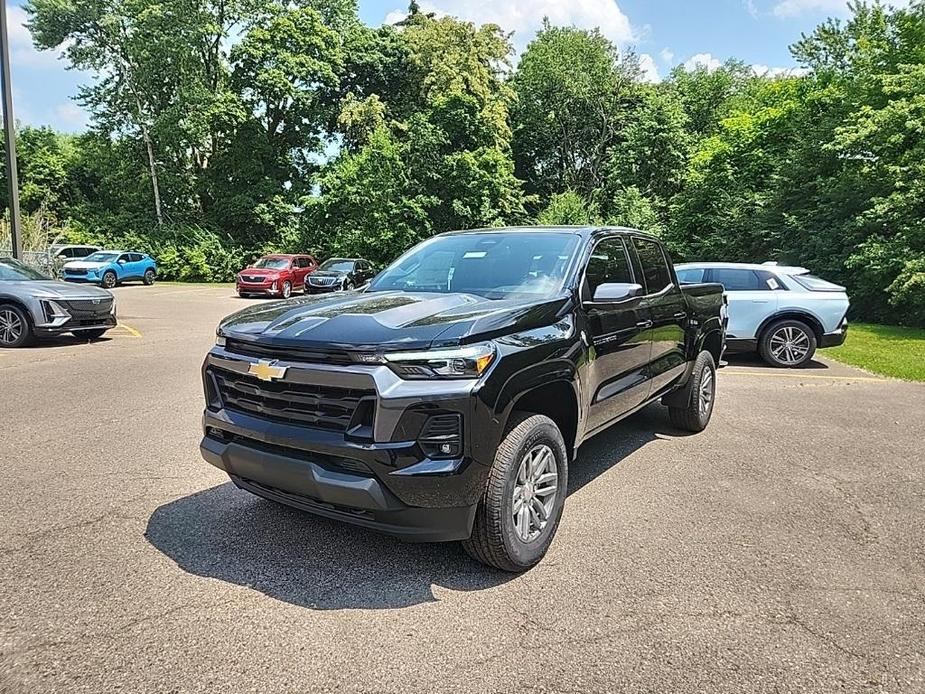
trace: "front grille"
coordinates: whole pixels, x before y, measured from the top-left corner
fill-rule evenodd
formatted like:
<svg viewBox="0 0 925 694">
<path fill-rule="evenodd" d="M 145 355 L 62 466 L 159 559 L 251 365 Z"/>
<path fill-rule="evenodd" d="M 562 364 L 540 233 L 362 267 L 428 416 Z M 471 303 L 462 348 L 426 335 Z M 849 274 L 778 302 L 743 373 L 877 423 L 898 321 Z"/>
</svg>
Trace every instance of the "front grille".
<svg viewBox="0 0 925 694">
<path fill-rule="evenodd" d="M 71 275 L 83 276 L 87 275 L 87 269 L 81 268 L 65 268 L 65 273 Z"/>
<path fill-rule="evenodd" d="M 265 282 L 268 278 L 260 276 L 250 276 L 242 275 L 241 279 L 245 282 L 260 283 Z"/>
<path fill-rule="evenodd" d="M 71 315 L 76 318 L 104 317 L 110 313 L 112 306 L 113 298 L 102 298 L 95 301 L 90 299 L 61 302 Z"/>
<path fill-rule="evenodd" d="M 311 277 L 310 275 L 309 280 L 310 284 L 318 286 L 332 286 L 336 282 L 337 278 L 335 277 Z"/>
<path fill-rule="evenodd" d="M 213 368 L 209 370 L 214 377 L 224 407 L 273 421 L 304 426 L 338 432 L 345 432 L 361 399 L 375 395 L 374 391 L 311 384 L 284 382 L 265 382 L 248 375 Z"/>
<path fill-rule="evenodd" d="M 281 347 L 259 344 L 228 338 L 226 342 L 225 351 L 230 353 L 266 359 L 276 359 L 286 361 L 292 361 L 304 363 L 316 363 L 346 365 L 353 363 L 350 357 L 346 352 L 324 352 L 295 347 Z"/>
</svg>

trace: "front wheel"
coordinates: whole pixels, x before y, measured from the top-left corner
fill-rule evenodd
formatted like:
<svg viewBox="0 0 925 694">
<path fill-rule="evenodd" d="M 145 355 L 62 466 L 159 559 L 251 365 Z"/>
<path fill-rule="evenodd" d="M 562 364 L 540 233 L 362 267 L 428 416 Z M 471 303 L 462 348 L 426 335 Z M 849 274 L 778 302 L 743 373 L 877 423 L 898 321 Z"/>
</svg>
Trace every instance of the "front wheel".
<svg viewBox="0 0 925 694">
<path fill-rule="evenodd" d="M 150 286 L 154 284 L 156 279 L 156 274 L 154 270 L 149 268 L 150 269 L 146 270 L 143 276 L 143 285 Z"/>
<path fill-rule="evenodd" d="M 288 281 L 284 281 L 282 285 L 281 295 L 284 300 L 290 298 L 292 291 L 292 284 Z"/>
<path fill-rule="evenodd" d="M 477 509 L 471 538 L 462 542 L 464 549 L 476 560 L 505 571 L 522 572 L 539 562 L 547 551 L 554 537 L 563 510 L 567 489 L 568 465 L 566 448 L 561 432 L 554 422 L 546 416 L 527 413 L 515 413 L 508 432 L 498 448 L 483 495 Z"/>
<path fill-rule="evenodd" d="M 106 289 L 112 289 L 116 286 L 117 282 L 117 278 L 116 273 L 110 270 L 105 272 L 101 279 L 101 286 Z"/>
<path fill-rule="evenodd" d="M 672 398 L 669 407 L 669 417 L 672 425 L 679 429 L 694 432 L 702 432 L 707 426 L 711 418 L 715 402 L 716 388 L 716 366 L 712 355 L 706 351 L 702 351 L 696 360 L 688 383 L 676 398 Z"/>
<path fill-rule="evenodd" d="M 766 362 L 772 366 L 780 368 L 794 368 L 802 366 L 809 362 L 815 354 L 817 343 L 814 331 L 805 323 L 798 320 L 786 319 L 774 323 L 767 328 L 762 335 L 759 344 L 759 353 Z"/>
<path fill-rule="evenodd" d="M 11 348 L 27 346 L 33 342 L 33 336 L 29 316 L 21 309 L 14 305 L 0 305 L 0 347 Z"/>
</svg>

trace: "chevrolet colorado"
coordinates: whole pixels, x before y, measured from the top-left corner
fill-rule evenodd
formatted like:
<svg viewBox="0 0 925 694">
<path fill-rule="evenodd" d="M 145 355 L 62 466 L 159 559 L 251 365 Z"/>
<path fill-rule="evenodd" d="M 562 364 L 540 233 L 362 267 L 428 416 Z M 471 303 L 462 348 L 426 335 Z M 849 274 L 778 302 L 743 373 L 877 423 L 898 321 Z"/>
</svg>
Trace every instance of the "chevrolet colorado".
<svg viewBox="0 0 925 694">
<path fill-rule="evenodd" d="M 224 319 L 202 369 L 206 397 L 201 452 L 205 460 L 228 473 L 236 486 L 260 496 L 318 514 L 418 541 L 462 540 L 467 551 L 480 561 L 507 571 L 524 571 L 542 558 L 553 539 L 567 494 L 568 467 L 582 441 L 658 398 L 667 406 L 673 425 L 690 431 L 703 431 L 711 417 L 715 396 L 715 369 L 724 348 L 726 316 L 722 286 L 710 284 L 681 286 L 658 238 L 623 228 L 551 227 L 479 230 L 442 234 L 415 246 L 361 289 L 320 297 L 306 297 L 248 308 Z"/>
</svg>

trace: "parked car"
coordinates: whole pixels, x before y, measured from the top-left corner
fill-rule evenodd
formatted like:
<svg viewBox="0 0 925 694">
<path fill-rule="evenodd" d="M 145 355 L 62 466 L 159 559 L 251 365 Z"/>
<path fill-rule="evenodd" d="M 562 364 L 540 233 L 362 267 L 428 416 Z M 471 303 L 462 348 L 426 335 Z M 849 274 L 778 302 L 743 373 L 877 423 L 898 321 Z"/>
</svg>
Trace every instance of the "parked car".
<svg viewBox="0 0 925 694">
<path fill-rule="evenodd" d="M 156 262 L 149 256 L 143 253 L 112 250 L 102 250 L 94 253 L 81 260 L 65 263 L 63 270 L 63 276 L 66 281 L 97 283 L 109 290 L 127 281 L 138 280 L 149 286 L 155 283 L 157 272 Z"/>
<path fill-rule="evenodd" d="M 50 274 L 57 274 L 59 268 L 63 266 L 66 262 L 83 259 L 95 252 L 101 250 L 99 247 L 86 245 L 58 245 L 51 246 L 43 264 L 45 269 Z"/>
<path fill-rule="evenodd" d="M 261 258 L 237 274 L 236 288 L 239 295 L 243 297 L 254 295 L 278 296 L 285 299 L 290 297 L 293 291 L 304 291 L 306 287 L 306 278 L 318 268 L 318 262 L 310 255 L 272 254 Z"/>
<path fill-rule="evenodd" d="M 701 432 L 710 421 L 715 399 L 715 369 L 723 348 L 725 311 L 722 286 L 706 284 L 681 288 L 659 239 L 627 229 L 570 227 L 477 230 L 439 235 L 414 247 L 376 277 L 367 287 L 309 302 L 283 302 L 245 309 L 223 320 L 203 368 L 206 405 L 201 450 L 205 460 L 227 472 L 237 486 L 258 495 L 308 511 L 418 541 L 461 541 L 475 559 L 508 571 L 523 571 L 541 559 L 554 536 L 568 491 L 568 467 L 582 441 L 659 398 L 678 428 Z"/>
<path fill-rule="evenodd" d="M 841 345 L 847 337 L 849 300 L 845 288 L 814 276 L 805 268 L 769 264 L 709 263 L 689 263 L 676 266 L 677 274 L 682 284 L 705 282 L 720 283 L 726 288 L 729 305 L 729 321 L 727 343 L 730 352 L 757 351 L 768 364 L 777 367 L 797 367 L 805 365 L 812 359 L 817 348 Z"/>
<path fill-rule="evenodd" d="M 349 290 L 363 285 L 375 275 L 374 265 L 365 259 L 332 258 L 327 260 L 309 277 L 305 290 L 311 293 L 321 293 L 342 290 Z"/>
<path fill-rule="evenodd" d="M 97 339 L 117 324 L 114 296 L 109 292 L 95 287 L 80 287 L 52 279 L 35 269 L 11 258 L 0 258 L 0 347 L 20 347 L 30 344 L 35 338 L 53 336 L 69 332 L 86 339 Z"/>
</svg>

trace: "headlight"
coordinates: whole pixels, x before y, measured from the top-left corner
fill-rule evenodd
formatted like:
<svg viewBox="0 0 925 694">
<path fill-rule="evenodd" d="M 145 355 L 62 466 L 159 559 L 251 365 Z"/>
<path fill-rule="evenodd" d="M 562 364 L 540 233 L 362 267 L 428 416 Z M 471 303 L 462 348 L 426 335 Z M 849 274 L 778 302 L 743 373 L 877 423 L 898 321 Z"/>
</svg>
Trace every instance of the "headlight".
<svg viewBox="0 0 925 694">
<path fill-rule="evenodd" d="M 367 362 L 385 363 L 403 379 L 438 379 L 442 378 L 463 379 L 475 379 L 480 377 L 488 368 L 493 361 L 496 353 L 493 345 L 489 343 L 456 348 L 417 352 L 388 353 L 361 359 Z"/>
<path fill-rule="evenodd" d="M 216 338 L 215 345 L 221 347 L 226 347 L 226 338 L 221 332 L 217 331 L 216 334 Z"/>
</svg>

